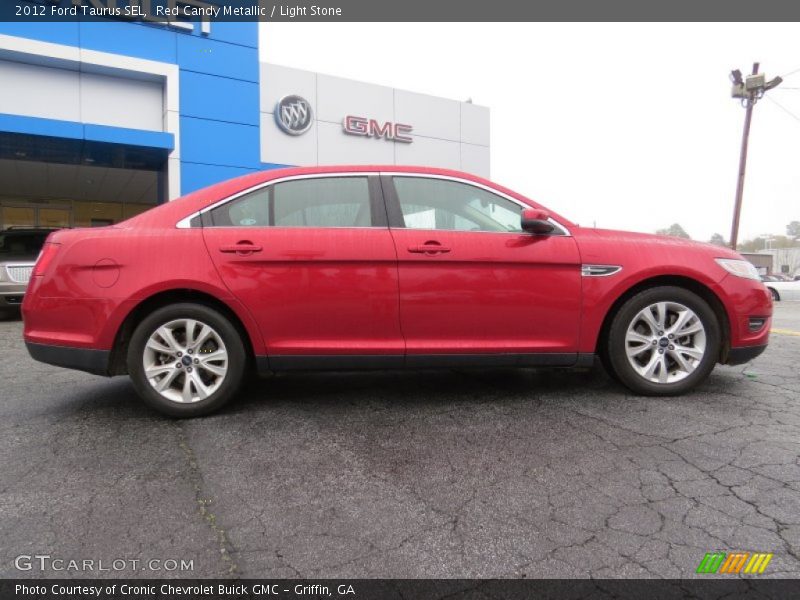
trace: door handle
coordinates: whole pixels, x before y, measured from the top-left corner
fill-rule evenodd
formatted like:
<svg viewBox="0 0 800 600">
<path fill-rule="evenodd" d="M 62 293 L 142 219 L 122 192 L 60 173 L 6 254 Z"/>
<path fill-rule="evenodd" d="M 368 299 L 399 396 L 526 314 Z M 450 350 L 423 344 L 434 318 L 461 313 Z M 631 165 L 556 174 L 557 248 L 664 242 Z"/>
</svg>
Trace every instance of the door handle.
<svg viewBox="0 0 800 600">
<path fill-rule="evenodd" d="M 430 242 L 425 243 L 425 244 L 417 246 L 411 246 L 407 248 L 410 253 L 423 253 L 427 254 L 448 253 L 452 250 L 448 247 L 441 246 L 439 243 Z"/>
<path fill-rule="evenodd" d="M 235 253 L 245 255 L 260 252 L 262 251 L 262 247 L 258 245 L 255 245 L 250 242 L 243 241 L 233 245 L 225 245 L 220 247 L 219 251 L 223 253 Z"/>
</svg>

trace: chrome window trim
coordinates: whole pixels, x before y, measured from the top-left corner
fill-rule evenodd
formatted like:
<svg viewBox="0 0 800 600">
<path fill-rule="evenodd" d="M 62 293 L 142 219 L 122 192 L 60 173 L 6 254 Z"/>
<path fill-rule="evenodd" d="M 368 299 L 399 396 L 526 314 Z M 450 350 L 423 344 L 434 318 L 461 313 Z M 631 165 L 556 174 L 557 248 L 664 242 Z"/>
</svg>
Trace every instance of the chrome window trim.
<svg viewBox="0 0 800 600">
<path fill-rule="evenodd" d="M 454 176 L 413 172 L 378 171 L 350 172 L 312 173 L 287 176 L 266 181 L 222 199 L 185 217 L 176 223 L 176 229 L 187 229 L 192 228 L 190 224 L 192 219 L 247 194 L 252 193 L 269 186 L 289 181 L 315 178 L 387 176 L 396 177 L 409 177 L 446 180 L 473 186 L 508 200 L 524 209 L 533 207 L 523 202 L 489 186 L 467 179 Z M 560 229 L 563 236 L 572 236 L 568 228 L 551 217 L 547 220 Z M 366 226 L 368 227 L 335 227 L 339 229 L 385 229 L 389 227 Z M 520 234 L 525 232 L 502 232 L 484 231 L 471 233 Z M 209 228 L 231 228 L 228 226 L 210 226 Z M 427 230 L 420 229 L 416 231 L 446 231 L 435 229 Z M 300 229 L 304 227 L 291 227 L 291 229 Z"/>
</svg>

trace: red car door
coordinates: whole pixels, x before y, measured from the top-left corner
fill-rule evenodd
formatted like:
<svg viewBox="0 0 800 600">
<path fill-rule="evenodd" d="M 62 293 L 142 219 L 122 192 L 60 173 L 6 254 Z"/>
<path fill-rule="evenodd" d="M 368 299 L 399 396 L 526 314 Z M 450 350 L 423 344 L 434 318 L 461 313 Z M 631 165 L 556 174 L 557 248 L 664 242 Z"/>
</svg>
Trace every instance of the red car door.
<svg viewBox="0 0 800 600">
<path fill-rule="evenodd" d="M 220 275 L 233 294 L 253 313 L 260 327 L 273 368 L 306 368 L 348 366 L 348 361 L 371 360 L 374 366 L 399 366 L 403 362 L 404 343 L 400 330 L 398 304 L 397 258 L 388 226 L 377 176 L 337 176 L 325 175 L 280 181 L 247 193 L 204 214 L 203 233 L 208 250 Z"/>
<path fill-rule="evenodd" d="M 534 235 L 521 231 L 520 223 L 521 204 L 470 182 L 416 175 L 397 174 L 382 177 L 392 233 L 398 254 L 400 293 L 400 314 L 409 365 L 478 363 L 567 365 L 576 363 L 581 293 L 580 259 L 576 243 L 564 230 L 562 235 Z M 470 356 L 491 353 L 494 358 Z"/>
</svg>

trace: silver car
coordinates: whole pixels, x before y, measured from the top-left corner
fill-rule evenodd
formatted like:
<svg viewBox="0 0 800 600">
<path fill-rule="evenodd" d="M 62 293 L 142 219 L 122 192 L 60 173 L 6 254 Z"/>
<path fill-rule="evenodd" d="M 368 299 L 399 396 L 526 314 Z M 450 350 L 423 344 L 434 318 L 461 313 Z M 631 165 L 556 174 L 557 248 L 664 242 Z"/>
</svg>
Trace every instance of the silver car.
<svg viewBox="0 0 800 600">
<path fill-rule="evenodd" d="M 18 311 L 20 306 L 37 257 L 47 237 L 51 233 L 51 229 L 11 228 L 0 231 L 0 316 L 4 316 L 10 313 Z"/>
</svg>

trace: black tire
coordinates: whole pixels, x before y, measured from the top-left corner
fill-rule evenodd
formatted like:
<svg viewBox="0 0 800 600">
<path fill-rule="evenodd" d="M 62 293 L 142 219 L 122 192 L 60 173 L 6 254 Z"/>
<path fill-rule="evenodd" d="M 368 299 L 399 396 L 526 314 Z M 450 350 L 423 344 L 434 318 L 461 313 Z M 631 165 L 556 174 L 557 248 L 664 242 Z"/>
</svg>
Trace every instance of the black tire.
<svg viewBox="0 0 800 600">
<path fill-rule="evenodd" d="M 605 350 L 608 362 L 622 384 L 638 394 L 652 396 L 670 396 L 684 394 L 706 379 L 717 363 L 720 354 L 721 332 L 716 315 L 707 303 L 697 295 L 683 288 L 671 286 L 661 286 L 647 289 L 635 295 L 624 303 L 613 318 Z M 671 302 L 680 304 L 694 312 L 705 330 L 705 351 L 692 372 L 680 380 L 668 383 L 653 382 L 638 373 L 628 360 L 625 339 L 628 328 L 640 311 L 658 302 Z M 671 358 L 674 367 L 678 364 Z"/>
<path fill-rule="evenodd" d="M 599 359 L 603 369 L 610 378 L 617 383 L 622 383 L 612 365 L 607 351 L 603 348 L 598 354 Z"/>
<path fill-rule="evenodd" d="M 770 287 L 768 288 L 771 294 L 773 301 L 777 302 L 781 300 L 779 293 L 773 288 Z"/>
<path fill-rule="evenodd" d="M 128 371 L 135 389 L 144 402 L 156 410 L 169 416 L 187 418 L 206 415 L 218 410 L 235 396 L 242 384 L 248 360 L 244 342 L 238 330 L 226 317 L 215 310 L 204 305 L 191 303 L 179 303 L 157 309 L 142 320 L 137 326 L 131 338 L 127 354 L 127 363 Z M 164 396 L 151 385 L 145 373 L 144 359 L 146 346 L 151 336 L 161 326 L 179 319 L 193 319 L 211 327 L 221 339 L 227 352 L 227 370 L 217 389 L 207 397 L 190 403 L 181 403 Z"/>
</svg>

